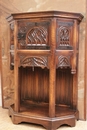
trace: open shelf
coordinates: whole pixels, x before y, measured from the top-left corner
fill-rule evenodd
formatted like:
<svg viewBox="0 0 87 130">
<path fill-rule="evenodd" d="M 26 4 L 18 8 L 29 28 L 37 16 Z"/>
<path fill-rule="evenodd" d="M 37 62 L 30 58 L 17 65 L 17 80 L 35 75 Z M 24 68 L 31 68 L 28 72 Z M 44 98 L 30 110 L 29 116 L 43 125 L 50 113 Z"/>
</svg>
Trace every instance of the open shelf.
<svg viewBox="0 0 87 130">
<path fill-rule="evenodd" d="M 55 118 L 50 118 L 48 112 L 49 114 L 48 110 L 48 106 L 47 104 L 43 105 L 45 104 L 42 105 L 42 103 L 38 105 L 34 104 L 31 104 L 31 103 L 27 105 L 25 102 L 24 105 L 23 103 L 20 107 L 20 111 L 19 112 L 15 112 L 14 107 L 14 105 L 11 105 L 9 109 L 9 116 L 13 117 L 12 118 L 13 123 L 16 124 L 24 122 L 34 123 L 35 124 L 39 124 L 46 128 L 47 130 L 49 130 L 47 129 L 52 130 L 52 124 L 54 128 L 54 130 L 55 130 L 63 124 L 66 124 L 72 126 L 72 127 L 75 126 L 76 120 L 77 119 L 78 121 L 78 111 L 70 109 L 71 108 L 65 107 L 56 106 L 56 113 Z M 48 126 L 50 125 L 51 127 Z"/>
<path fill-rule="evenodd" d="M 19 113 L 23 115 L 32 116 L 45 117 L 49 117 L 49 104 L 45 103 L 38 103 L 27 101 L 23 101 L 25 102 L 22 102 L 20 106 L 20 110 Z M 56 110 L 55 117 L 58 117 L 71 115 L 75 115 L 76 113 L 76 111 L 69 107 L 61 106 L 56 105 L 56 109 L 55 112 Z M 14 110 L 14 105 L 12 105 L 12 109 Z"/>
</svg>

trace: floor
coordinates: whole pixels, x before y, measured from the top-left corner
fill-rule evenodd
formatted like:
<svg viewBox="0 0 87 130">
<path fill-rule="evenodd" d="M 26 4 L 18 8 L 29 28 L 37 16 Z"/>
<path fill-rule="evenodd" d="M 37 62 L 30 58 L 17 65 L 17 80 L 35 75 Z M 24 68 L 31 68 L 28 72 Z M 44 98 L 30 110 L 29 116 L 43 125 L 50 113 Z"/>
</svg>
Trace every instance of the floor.
<svg viewBox="0 0 87 130">
<path fill-rule="evenodd" d="M 8 109 L 3 109 L 1 106 L 0 109 L 0 130 L 46 130 L 41 126 L 27 123 L 23 123 L 16 125 L 13 124 L 10 117 L 8 115 Z M 76 126 L 71 128 L 72 127 L 66 126 L 62 126 L 59 128 L 57 129 L 60 130 L 87 130 L 87 121 L 77 121 L 76 124 Z"/>
</svg>

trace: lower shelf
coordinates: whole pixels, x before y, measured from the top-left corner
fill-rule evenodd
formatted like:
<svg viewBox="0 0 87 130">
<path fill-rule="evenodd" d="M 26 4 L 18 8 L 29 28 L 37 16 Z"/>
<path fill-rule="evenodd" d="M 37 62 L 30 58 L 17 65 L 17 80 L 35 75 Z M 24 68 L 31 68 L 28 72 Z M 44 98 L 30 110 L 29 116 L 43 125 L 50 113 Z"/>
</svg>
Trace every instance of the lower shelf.
<svg viewBox="0 0 87 130">
<path fill-rule="evenodd" d="M 78 119 L 78 111 L 73 111 L 73 110 L 69 108 L 61 107 L 57 106 L 56 109 L 56 114 L 54 118 L 50 118 L 48 114 L 49 113 L 48 110 L 48 106 L 46 105 L 44 105 L 44 107 L 40 105 L 33 104 L 28 106 L 27 104 L 27 106 L 23 104 L 22 106 L 21 104 L 20 111 L 21 112 L 15 112 L 14 109 L 14 105 L 10 106 L 9 111 L 9 116 L 13 117 L 12 118 L 13 123 L 16 124 L 23 122 L 27 122 L 32 123 L 39 124 L 43 126 L 48 130 L 55 130 L 60 126 L 64 124 L 66 124 L 73 127 L 75 126 L 76 119 Z"/>
</svg>

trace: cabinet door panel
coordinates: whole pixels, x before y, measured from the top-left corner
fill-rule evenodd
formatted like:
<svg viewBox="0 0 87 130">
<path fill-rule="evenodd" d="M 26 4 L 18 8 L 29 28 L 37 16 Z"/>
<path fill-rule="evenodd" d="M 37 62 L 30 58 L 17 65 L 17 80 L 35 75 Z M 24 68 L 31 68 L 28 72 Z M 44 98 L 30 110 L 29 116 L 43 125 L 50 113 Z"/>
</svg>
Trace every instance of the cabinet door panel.
<svg viewBox="0 0 87 130">
<path fill-rule="evenodd" d="M 19 21 L 17 22 L 18 26 L 18 48 L 20 49 L 24 48 L 25 49 L 48 49 L 50 45 L 49 44 L 49 31 L 50 21 L 46 19 L 46 21 L 44 20 L 45 21 L 41 20 L 40 22 L 39 18 L 37 21 L 37 19 L 35 20 L 27 20 Z"/>
</svg>

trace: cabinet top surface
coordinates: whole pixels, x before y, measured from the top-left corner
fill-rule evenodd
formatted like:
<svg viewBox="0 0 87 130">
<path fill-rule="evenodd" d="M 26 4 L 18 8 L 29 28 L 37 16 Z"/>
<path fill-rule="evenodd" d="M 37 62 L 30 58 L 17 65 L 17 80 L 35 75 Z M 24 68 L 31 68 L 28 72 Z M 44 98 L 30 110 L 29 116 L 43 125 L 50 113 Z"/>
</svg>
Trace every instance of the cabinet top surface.
<svg viewBox="0 0 87 130">
<path fill-rule="evenodd" d="M 79 13 L 66 12 L 58 11 L 42 11 L 40 12 L 30 12 L 16 13 L 10 15 L 6 18 L 8 21 L 9 22 L 13 20 L 25 19 L 38 18 L 57 18 L 55 17 L 60 18 L 75 19 L 77 19 L 79 21 L 81 21 L 83 19 L 83 15 Z"/>
</svg>

